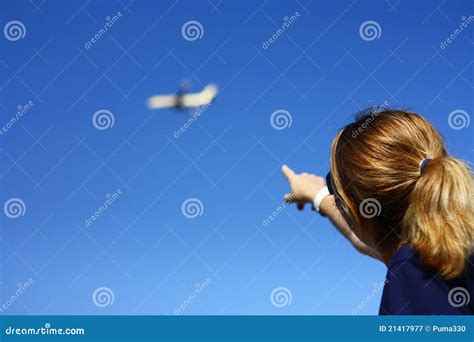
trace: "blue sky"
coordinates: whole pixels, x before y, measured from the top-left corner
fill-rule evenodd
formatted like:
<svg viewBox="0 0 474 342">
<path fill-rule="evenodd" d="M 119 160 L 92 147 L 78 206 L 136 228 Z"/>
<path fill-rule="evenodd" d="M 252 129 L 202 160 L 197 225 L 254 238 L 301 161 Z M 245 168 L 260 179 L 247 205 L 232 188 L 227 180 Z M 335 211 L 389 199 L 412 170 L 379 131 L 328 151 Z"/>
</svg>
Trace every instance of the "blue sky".
<svg viewBox="0 0 474 342">
<path fill-rule="evenodd" d="M 340 127 L 349 122 L 356 112 L 371 105 L 382 104 L 414 110 L 428 117 L 445 136 L 450 153 L 472 162 L 472 126 L 467 123 L 473 110 L 473 34 L 472 21 L 459 33 L 453 33 L 474 13 L 472 1 L 252 1 L 67 1 L 3 1 L 0 17 L 4 33 L 0 40 L 0 124 L 6 129 L 0 136 L 1 202 L 20 198 L 20 215 L 5 210 L 1 216 L 0 303 L 4 314 L 174 314 L 178 309 L 181 314 L 349 314 L 377 314 L 385 265 L 356 253 L 326 220 L 310 210 L 299 212 L 293 207 L 278 209 L 289 187 L 278 169 L 285 162 L 299 171 L 327 174 L 330 142 Z M 198 91 L 210 81 L 221 87 L 217 99 L 176 138 L 173 134 L 189 121 L 189 114 L 173 110 L 150 111 L 144 103 L 153 94 L 174 92 L 184 78 L 192 81 L 191 91 Z M 114 125 L 102 130 L 93 125 L 93 114 L 104 109 Z M 189 199 L 197 199 L 198 217 L 183 216 L 182 204 Z M 198 22 L 198 37 L 182 35 L 182 27 L 191 21 Z M 273 113 L 289 120 L 285 127 L 273 128 L 271 117 Z M 29 109 L 8 126 L 20 106 Z M 269 225 L 262 222 L 275 211 L 279 212 Z M 102 35 L 107 18 L 115 16 L 112 23 Z M 283 304 L 270 295 L 280 291 Z M 11 25 L 19 29 L 19 35 L 5 29 Z M 99 210 L 93 223 L 85 222 Z M 359 28 L 369 24 L 368 34 Z M 96 34 L 100 38 L 86 46 Z M 442 45 L 453 34 L 454 40 Z"/>
</svg>

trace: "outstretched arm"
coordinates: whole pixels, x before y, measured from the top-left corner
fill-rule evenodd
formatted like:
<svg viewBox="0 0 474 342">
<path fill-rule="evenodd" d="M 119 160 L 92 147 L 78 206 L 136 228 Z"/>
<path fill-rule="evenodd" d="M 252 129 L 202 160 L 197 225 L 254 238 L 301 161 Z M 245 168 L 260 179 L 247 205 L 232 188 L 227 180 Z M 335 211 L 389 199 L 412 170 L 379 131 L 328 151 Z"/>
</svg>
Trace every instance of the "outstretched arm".
<svg viewBox="0 0 474 342">
<path fill-rule="evenodd" d="M 297 174 L 291 169 L 284 164 L 282 171 L 290 183 L 291 193 L 285 195 L 285 200 L 289 203 L 296 203 L 299 210 L 303 210 L 307 203 L 312 204 L 314 199 L 317 194 L 325 185 L 325 180 L 321 177 L 307 173 Z M 342 216 L 338 208 L 336 207 L 333 195 L 327 195 L 322 201 L 320 207 L 320 211 L 322 215 L 327 216 L 332 223 L 344 237 L 346 237 L 359 252 L 381 260 L 381 256 L 376 251 L 372 249 L 364 243 L 356 236 Z"/>
<path fill-rule="evenodd" d="M 368 246 L 359 239 L 355 234 L 342 216 L 338 208 L 336 207 L 334 199 L 334 195 L 329 195 L 323 199 L 320 206 L 320 210 L 321 214 L 327 217 L 331 222 L 339 231 L 339 232 L 351 242 L 355 249 L 364 254 L 370 256 L 379 260 L 382 260 L 381 256 L 373 249 Z"/>
</svg>

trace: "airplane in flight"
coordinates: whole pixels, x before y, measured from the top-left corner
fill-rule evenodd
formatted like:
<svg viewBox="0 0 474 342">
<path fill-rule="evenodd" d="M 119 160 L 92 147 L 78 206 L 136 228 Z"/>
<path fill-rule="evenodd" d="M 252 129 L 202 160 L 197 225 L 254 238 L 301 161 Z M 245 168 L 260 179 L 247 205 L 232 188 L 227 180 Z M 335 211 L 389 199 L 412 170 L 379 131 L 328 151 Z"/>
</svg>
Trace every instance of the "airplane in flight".
<svg viewBox="0 0 474 342">
<path fill-rule="evenodd" d="M 148 99 L 148 107 L 151 109 L 157 109 L 174 108 L 183 110 L 190 108 L 190 109 L 210 104 L 214 99 L 218 93 L 218 89 L 216 85 L 211 83 L 205 87 L 201 92 L 195 93 L 187 92 L 188 84 L 185 83 L 180 86 L 180 88 L 176 94 L 155 95 Z"/>
</svg>

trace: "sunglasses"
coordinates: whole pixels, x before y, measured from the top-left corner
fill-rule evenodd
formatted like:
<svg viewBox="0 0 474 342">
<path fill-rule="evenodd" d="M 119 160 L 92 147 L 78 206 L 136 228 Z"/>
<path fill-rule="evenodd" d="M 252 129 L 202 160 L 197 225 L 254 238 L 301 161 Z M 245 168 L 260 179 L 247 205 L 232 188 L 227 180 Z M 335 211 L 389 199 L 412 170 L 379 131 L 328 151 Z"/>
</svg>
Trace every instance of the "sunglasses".
<svg viewBox="0 0 474 342">
<path fill-rule="evenodd" d="M 327 176 L 326 174 L 326 184 L 330 194 L 333 195 L 334 195 L 334 189 L 332 183 L 332 181 L 331 172 L 328 172 Z"/>
</svg>

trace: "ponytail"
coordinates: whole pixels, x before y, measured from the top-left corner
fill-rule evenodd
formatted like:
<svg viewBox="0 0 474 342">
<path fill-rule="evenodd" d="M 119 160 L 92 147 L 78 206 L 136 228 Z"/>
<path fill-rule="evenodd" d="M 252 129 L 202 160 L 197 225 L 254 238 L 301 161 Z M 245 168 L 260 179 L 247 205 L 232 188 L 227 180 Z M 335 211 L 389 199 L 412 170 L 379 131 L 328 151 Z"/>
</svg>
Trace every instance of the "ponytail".
<svg viewBox="0 0 474 342">
<path fill-rule="evenodd" d="M 420 254 L 422 262 L 427 266 L 437 269 L 440 275 L 447 279 L 451 279 L 460 276 L 464 269 L 466 262 L 473 250 L 474 242 L 474 208 L 473 204 L 474 190 L 474 184 L 471 171 L 467 165 L 461 161 L 449 156 L 440 156 L 428 161 L 420 175 L 408 199 L 409 203 L 402 221 L 402 238 L 408 243 Z"/>
</svg>

